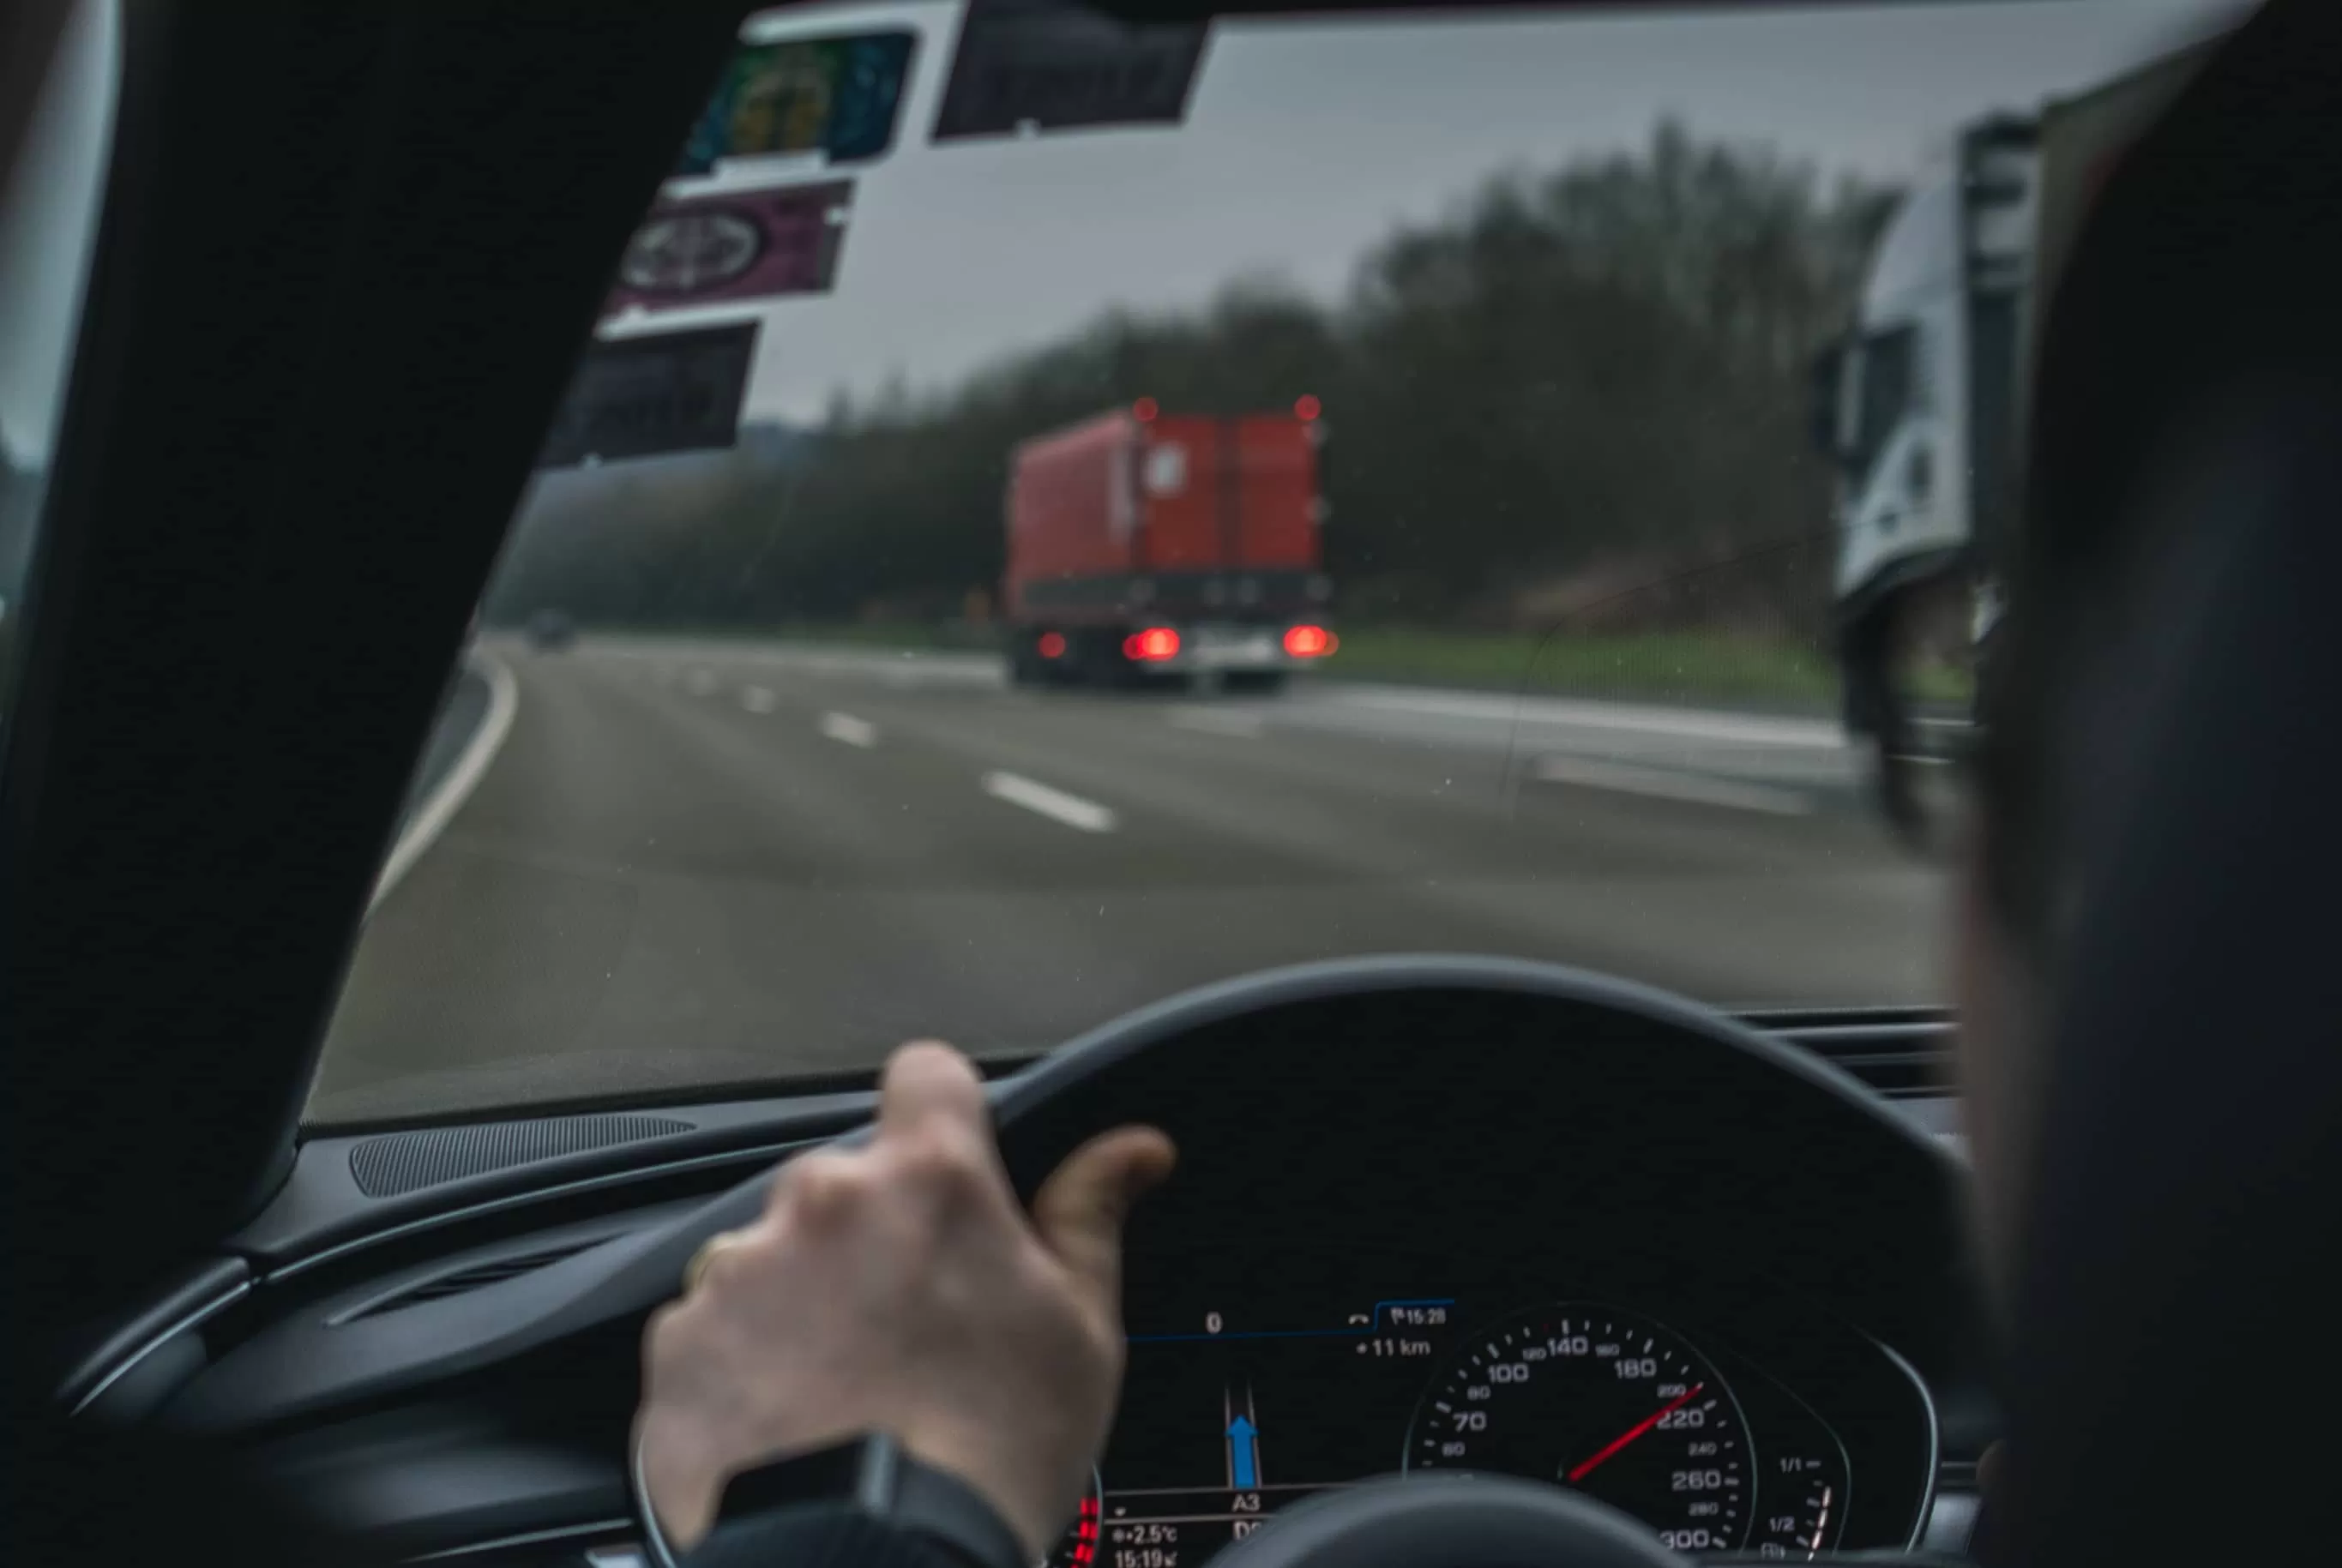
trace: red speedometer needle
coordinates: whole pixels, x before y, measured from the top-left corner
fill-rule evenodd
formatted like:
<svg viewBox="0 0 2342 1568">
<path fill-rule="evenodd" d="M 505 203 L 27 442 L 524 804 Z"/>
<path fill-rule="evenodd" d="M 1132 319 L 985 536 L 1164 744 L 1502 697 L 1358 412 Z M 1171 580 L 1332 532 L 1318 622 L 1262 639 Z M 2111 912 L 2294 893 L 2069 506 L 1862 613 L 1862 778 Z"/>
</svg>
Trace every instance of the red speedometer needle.
<svg viewBox="0 0 2342 1568">
<path fill-rule="evenodd" d="M 1705 1384 L 1696 1384 L 1685 1393 L 1647 1416 L 1567 1472 L 1566 1479 L 1574 1484 L 1657 1425 L 1662 1419 L 1702 1393 Z"/>
</svg>

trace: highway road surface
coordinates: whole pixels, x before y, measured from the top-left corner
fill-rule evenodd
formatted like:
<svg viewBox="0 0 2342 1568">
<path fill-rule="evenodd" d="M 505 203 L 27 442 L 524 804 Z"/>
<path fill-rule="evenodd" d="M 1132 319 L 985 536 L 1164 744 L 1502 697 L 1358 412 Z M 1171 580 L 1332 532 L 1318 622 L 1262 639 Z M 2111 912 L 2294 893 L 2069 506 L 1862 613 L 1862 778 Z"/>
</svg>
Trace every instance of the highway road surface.
<svg viewBox="0 0 2342 1568">
<path fill-rule="evenodd" d="M 1894 845 L 1859 802 L 1854 761 L 1832 722 L 1317 681 L 1269 699 L 1011 691 L 990 658 L 671 640 L 591 638 L 563 653 L 492 643 L 518 697 L 508 732 L 468 796 L 374 911 L 331 1030 L 311 1117 L 336 1123 L 868 1067 L 899 1039 L 941 1034 L 978 1054 L 1028 1052 L 1180 988 L 1273 964 L 1378 951 L 1480 952 L 1565 960 L 1732 1005 L 1901 1003 L 1938 998 L 1942 874 Z"/>
</svg>

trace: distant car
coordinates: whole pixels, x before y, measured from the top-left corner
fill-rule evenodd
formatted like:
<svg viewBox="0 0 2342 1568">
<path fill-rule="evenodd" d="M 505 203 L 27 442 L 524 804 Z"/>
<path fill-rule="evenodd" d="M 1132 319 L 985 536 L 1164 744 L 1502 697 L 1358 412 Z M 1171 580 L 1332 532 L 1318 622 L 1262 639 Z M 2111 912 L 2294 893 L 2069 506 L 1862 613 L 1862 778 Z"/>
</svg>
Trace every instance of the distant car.
<svg viewBox="0 0 2342 1568">
<path fill-rule="evenodd" d="M 551 651 L 565 648 L 575 642 L 578 632 L 574 620 L 565 612 L 548 609 L 539 611 L 531 615 L 526 624 L 525 634 L 533 646 L 541 650 Z"/>
</svg>

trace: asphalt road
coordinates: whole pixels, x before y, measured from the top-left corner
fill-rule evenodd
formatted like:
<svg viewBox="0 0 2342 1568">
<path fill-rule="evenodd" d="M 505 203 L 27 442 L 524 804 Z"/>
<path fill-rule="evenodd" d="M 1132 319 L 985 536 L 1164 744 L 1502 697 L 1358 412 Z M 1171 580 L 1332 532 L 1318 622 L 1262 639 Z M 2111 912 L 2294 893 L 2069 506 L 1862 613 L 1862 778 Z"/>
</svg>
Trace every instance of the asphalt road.
<svg viewBox="0 0 2342 1568">
<path fill-rule="evenodd" d="M 373 914 L 329 1036 L 312 1119 L 342 1122 L 867 1066 L 901 1038 L 939 1034 L 979 1053 L 1029 1051 L 1182 987 L 1282 963 L 1379 951 L 1468 951 L 1552 958 L 1631 976 L 1726 1005 L 1900 1003 L 1937 997 L 1941 874 L 1896 847 L 1860 805 L 1852 760 L 1831 723 L 1317 682 L 1271 699 L 1116 696 L 1005 690 L 994 660 L 672 641 L 591 639 L 565 653 L 491 647 L 517 676 L 519 708 L 507 740 L 460 812 Z"/>
</svg>

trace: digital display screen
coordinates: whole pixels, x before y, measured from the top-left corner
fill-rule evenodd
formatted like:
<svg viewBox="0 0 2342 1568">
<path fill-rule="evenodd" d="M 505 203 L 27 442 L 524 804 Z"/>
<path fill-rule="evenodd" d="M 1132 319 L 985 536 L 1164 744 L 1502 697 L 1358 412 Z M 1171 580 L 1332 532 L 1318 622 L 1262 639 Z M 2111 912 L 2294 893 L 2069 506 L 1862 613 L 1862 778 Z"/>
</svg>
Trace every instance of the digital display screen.
<svg viewBox="0 0 2342 1568">
<path fill-rule="evenodd" d="M 1278 1510 L 1314 1494 L 1378 1477 L 1433 1470 L 1516 1475 L 1576 1488 L 1636 1516 L 1678 1551 L 1744 1551 L 1804 1558 L 1838 1543 L 1850 1465 L 1838 1436 L 1797 1397 L 1755 1367 L 1715 1356 L 1650 1314 L 1603 1301 L 1559 1299 L 1526 1305 L 1413 1293 L 1330 1303 L 1325 1310 L 1266 1319 L 1231 1305 L 1188 1314 L 1189 1321 L 1134 1323 L 1120 1413 L 1094 1493 L 1050 1561 L 1083 1568 L 1188 1568 L 1270 1522 Z"/>
</svg>

